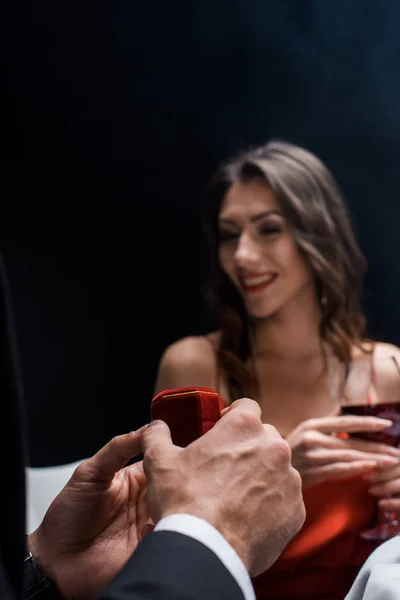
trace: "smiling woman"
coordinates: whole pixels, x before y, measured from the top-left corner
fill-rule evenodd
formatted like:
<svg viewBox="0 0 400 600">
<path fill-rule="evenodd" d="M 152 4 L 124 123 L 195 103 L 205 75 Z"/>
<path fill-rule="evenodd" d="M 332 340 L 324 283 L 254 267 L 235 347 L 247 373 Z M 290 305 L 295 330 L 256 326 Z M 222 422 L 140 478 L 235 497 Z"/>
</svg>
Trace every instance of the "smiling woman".
<svg viewBox="0 0 400 600">
<path fill-rule="evenodd" d="M 154 393 L 173 387 L 198 386 L 216 389 L 228 404 L 239 397 L 250 396 L 260 403 L 263 421 L 274 425 L 291 445 L 293 464 L 301 473 L 307 514 L 305 525 L 272 568 L 254 581 L 258 599 L 306 599 L 342 600 L 361 566 L 374 546 L 359 537 L 360 532 L 373 523 L 377 504 L 364 475 L 376 467 L 400 491 L 399 450 L 382 444 L 334 435 L 342 432 L 382 430 L 391 423 L 375 418 L 339 416 L 342 405 L 348 403 L 350 391 L 346 385 L 349 372 L 363 373 L 357 388 L 358 404 L 368 404 L 372 397 L 385 403 L 385 366 L 388 355 L 400 357 L 400 350 L 388 344 L 377 343 L 364 339 L 364 318 L 359 306 L 365 262 L 354 236 L 342 195 L 331 173 L 318 158 L 306 150 L 285 142 L 274 141 L 244 153 L 222 165 L 211 182 L 204 204 L 205 231 L 210 253 L 210 299 L 219 323 L 219 329 L 204 336 L 185 337 L 165 349 L 159 365 Z M 394 493 L 392 510 L 400 510 L 400 501 Z"/>
<path fill-rule="evenodd" d="M 236 287 L 244 302 L 248 315 L 253 318 L 267 318 L 274 314 L 302 289 L 308 286 L 311 294 L 315 296 L 315 284 L 311 276 L 311 271 L 298 250 L 288 223 L 279 207 L 276 197 L 270 188 L 265 185 L 265 181 L 260 177 L 254 180 L 233 183 L 222 201 L 219 219 L 219 262 L 222 269 Z"/>
</svg>

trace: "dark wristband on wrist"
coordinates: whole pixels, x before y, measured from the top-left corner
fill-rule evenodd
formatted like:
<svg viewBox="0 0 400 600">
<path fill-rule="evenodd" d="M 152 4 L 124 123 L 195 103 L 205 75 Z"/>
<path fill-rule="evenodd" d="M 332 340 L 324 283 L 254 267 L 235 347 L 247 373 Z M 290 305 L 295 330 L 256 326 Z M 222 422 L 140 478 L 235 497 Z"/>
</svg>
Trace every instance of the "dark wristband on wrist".
<svg viewBox="0 0 400 600">
<path fill-rule="evenodd" d="M 24 568 L 24 600 L 61 600 L 61 598 L 54 583 L 48 578 L 44 574 L 29 550 L 27 544 L 27 535 L 25 541 Z"/>
</svg>

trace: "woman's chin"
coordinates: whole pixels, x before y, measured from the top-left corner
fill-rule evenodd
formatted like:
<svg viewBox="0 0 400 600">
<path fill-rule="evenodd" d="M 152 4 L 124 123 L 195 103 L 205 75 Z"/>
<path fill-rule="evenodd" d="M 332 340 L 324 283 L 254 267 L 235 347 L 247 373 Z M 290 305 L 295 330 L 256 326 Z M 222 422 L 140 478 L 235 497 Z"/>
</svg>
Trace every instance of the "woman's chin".
<svg viewBox="0 0 400 600">
<path fill-rule="evenodd" d="M 270 295 L 267 298 L 266 296 L 262 297 L 250 296 L 251 295 L 243 297 L 248 316 L 252 319 L 258 320 L 262 320 L 269 319 L 278 313 L 282 307 L 282 302 L 277 298 L 273 299 Z"/>
<path fill-rule="evenodd" d="M 254 320 L 264 320 L 269 319 L 274 316 L 277 312 L 276 310 L 270 309 L 266 309 L 265 307 L 256 309 L 253 307 L 248 307 L 247 310 L 250 318 Z"/>
</svg>

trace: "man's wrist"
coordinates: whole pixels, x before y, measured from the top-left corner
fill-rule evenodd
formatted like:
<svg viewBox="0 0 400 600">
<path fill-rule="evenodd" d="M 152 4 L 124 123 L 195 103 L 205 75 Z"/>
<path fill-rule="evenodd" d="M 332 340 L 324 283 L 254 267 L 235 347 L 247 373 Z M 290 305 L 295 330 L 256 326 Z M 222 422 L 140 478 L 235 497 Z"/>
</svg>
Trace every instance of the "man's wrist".
<svg viewBox="0 0 400 600">
<path fill-rule="evenodd" d="M 53 581 L 48 578 L 37 559 L 35 553 L 38 550 L 37 537 L 35 533 L 25 537 L 24 573 L 24 596 L 25 600 L 61 600 L 61 597 Z"/>
<path fill-rule="evenodd" d="M 248 550 L 248 545 L 246 542 L 246 536 L 241 534 L 239 525 L 237 526 L 238 532 L 233 528 L 224 527 L 220 518 L 217 518 L 217 514 L 210 510 L 210 506 L 206 509 L 202 506 L 185 505 L 178 510 L 172 510 L 164 511 L 160 518 L 160 521 L 168 517 L 180 514 L 190 515 L 201 520 L 206 522 L 218 531 L 228 543 L 235 551 L 244 565 L 247 571 L 251 571 L 251 559 Z"/>
<path fill-rule="evenodd" d="M 253 588 L 249 577 L 247 565 L 242 561 L 243 553 L 241 556 L 237 551 L 238 548 L 231 544 L 225 535 L 207 520 L 192 513 L 171 513 L 167 516 L 164 516 L 157 524 L 154 531 L 156 532 L 166 530 L 174 531 L 194 538 L 201 542 L 212 550 L 224 564 L 238 584 L 242 590 L 246 600 L 255 600 Z"/>
</svg>

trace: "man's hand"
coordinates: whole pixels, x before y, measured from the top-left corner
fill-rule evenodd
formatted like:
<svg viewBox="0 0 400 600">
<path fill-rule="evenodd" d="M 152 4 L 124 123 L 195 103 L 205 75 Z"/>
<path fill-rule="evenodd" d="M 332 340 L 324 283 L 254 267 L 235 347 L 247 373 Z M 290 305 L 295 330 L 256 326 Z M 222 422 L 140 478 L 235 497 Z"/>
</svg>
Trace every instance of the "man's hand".
<svg viewBox="0 0 400 600">
<path fill-rule="evenodd" d="M 203 518 L 219 530 L 235 549 L 247 568 L 251 576 L 256 576 L 271 566 L 291 539 L 302 527 L 305 517 L 305 510 L 302 496 L 300 474 L 291 466 L 291 449 L 274 427 L 262 424 L 260 406 L 252 400 L 242 399 L 232 404 L 210 431 L 184 449 L 173 445 L 167 425 L 160 421 L 155 421 L 143 432 L 144 468 L 148 481 L 148 499 L 150 512 L 155 522 L 172 513 L 187 513 Z"/>
<path fill-rule="evenodd" d="M 79 465 L 72 477 L 50 506 L 41 525 L 28 539 L 30 550 L 48 577 L 54 581 L 64 599 L 82 600 L 92 598 L 110 582 L 132 554 L 142 536 L 142 530 L 150 522 L 146 496 L 146 481 L 141 462 L 123 468 L 129 460 L 141 452 L 140 441 L 142 435 L 140 431 L 117 436 L 91 458 Z"/>
</svg>

